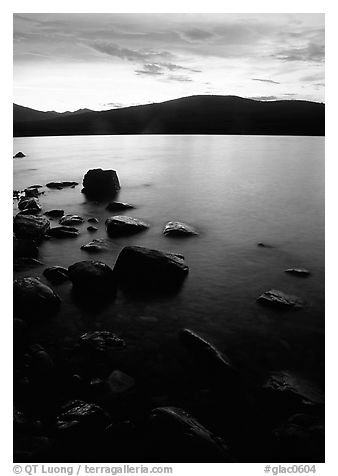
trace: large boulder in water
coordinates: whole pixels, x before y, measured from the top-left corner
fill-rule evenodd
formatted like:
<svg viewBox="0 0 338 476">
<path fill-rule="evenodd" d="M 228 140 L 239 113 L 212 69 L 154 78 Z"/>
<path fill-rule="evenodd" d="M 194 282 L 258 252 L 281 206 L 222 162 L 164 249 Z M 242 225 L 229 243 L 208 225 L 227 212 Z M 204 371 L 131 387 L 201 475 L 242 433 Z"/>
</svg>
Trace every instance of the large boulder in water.
<svg viewBox="0 0 338 476">
<path fill-rule="evenodd" d="M 48 219 L 44 217 L 37 217 L 33 215 L 29 215 L 17 214 L 14 220 L 14 232 L 18 238 L 27 238 L 37 240 L 41 240 L 46 233 L 50 227 L 50 223 Z"/>
<path fill-rule="evenodd" d="M 120 188 L 120 183 L 116 171 L 114 170 L 90 169 L 85 175 L 83 181 L 83 192 L 90 197 L 94 198 L 98 198 L 115 194 Z"/>
<path fill-rule="evenodd" d="M 103 295 L 111 297 L 114 297 L 116 293 L 116 283 L 115 276 L 112 269 L 109 266 L 102 262 L 96 261 L 82 261 L 74 264 L 69 267 L 68 270 L 69 277 L 73 284 L 74 290 L 82 292 L 87 294 L 87 297 L 98 295 Z"/>
<path fill-rule="evenodd" d="M 159 290 L 165 291 L 179 287 L 188 274 L 189 269 L 182 256 L 170 253 L 165 253 L 157 250 L 136 246 L 128 246 L 123 248 L 119 255 L 114 268 L 114 272 L 118 281 L 121 286 L 135 290 L 144 289 L 148 291 Z"/>
<path fill-rule="evenodd" d="M 61 300 L 57 294 L 49 287 L 41 282 L 39 279 L 31 277 L 25 277 L 14 281 L 13 292 L 14 314 L 27 320 L 33 321 L 38 318 L 43 317 L 47 317 L 56 312 L 59 308 Z"/>
<path fill-rule="evenodd" d="M 228 448 L 221 438 L 217 437 L 194 418 L 182 409 L 173 407 L 160 407 L 153 410 L 150 417 L 149 434 L 153 451 L 161 461 L 190 462 L 231 462 L 230 452 Z"/>
<path fill-rule="evenodd" d="M 111 217 L 107 219 L 105 223 L 107 232 L 109 236 L 113 236 L 128 235 L 137 233 L 142 231 L 150 227 L 146 223 L 139 219 L 133 217 L 116 215 Z"/>
</svg>

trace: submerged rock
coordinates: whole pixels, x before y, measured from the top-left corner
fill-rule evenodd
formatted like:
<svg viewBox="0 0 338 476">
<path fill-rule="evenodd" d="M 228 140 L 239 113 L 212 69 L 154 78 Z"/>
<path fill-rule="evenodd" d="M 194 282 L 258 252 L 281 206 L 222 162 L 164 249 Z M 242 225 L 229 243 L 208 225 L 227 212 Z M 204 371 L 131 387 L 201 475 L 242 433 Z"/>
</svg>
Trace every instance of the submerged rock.
<svg viewBox="0 0 338 476">
<path fill-rule="evenodd" d="M 295 275 L 296 276 L 303 277 L 307 277 L 310 275 L 310 271 L 306 269 L 296 268 L 289 268 L 290 269 L 286 269 L 284 272 Z"/>
<path fill-rule="evenodd" d="M 138 246 L 129 246 L 122 249 L 115 264 L 114 271 L 118 281 L 121 286 L 135 290 L 144 289 L 149 291 L 174 289 L 181 285 L 188 273 L 189 269 L 185 263 L 183 258 L 171 253 L 165 253 L 160 251 Z"/>
<path fill-rule="evenodd" d="M 46 211 L 44 214 L 49 217 L 54 218 L 59 218 L 64 216 L 64 210 L 60 209 L 51 209 L 53 210 Z"/>
<path fill-rule="evenodd" d="M 48 219 L 44 217 L 38 217 L 31 215 L 27 215 L 17 214 L 14 219 L 14 232 L 18 238 L 28 238 L 40 241 L 49 229 L 50 223 Z"/>
<path fill-rule="evenodd" d="M 43 274 L 48 280 L 54 284 L 59 284 L 67 280 L 69 280 L 68 271 L 66 268 L 59 266 L 55 266 L 47 268 L 43 271 Z"/>
<path fill-rule="evenodd" d="M 173 221 L 169 221 L 165 226 L 163 232 L 164 235 L 173 236 L 187 236 L 196 235 L 198 234 L 196 230 L 192 227 L 182 222 Z"/>
<path fill-rule="evenodd" d="M 81 246 L 81 250 L 82 249 L 88 252 L 100 252 L 105 251 L 109 249 L 109 242 L 106 241 L 108 240 L 100 239 L 95 239 L 90 242 L 86 244 Z"/>
<path fill-rule="evenodd" d="M 124 340 L 113 333 L 109 331 L 94 331 L 83 334 L 80 338 L 80 346 L 87 351 L 106 354 L 112 351 L 119 350 L 123 349 L 126 345 Z"/>
<path fill-rule="evenodd" d="M 132 217 L 124 216 L 120 216 L 116 215 L 118 216 L 113 216 L 107 219 L 105 223 L 107 232 L 109 236 L 114 236 L 134 234 L 142 231 L 150 227 L 146 223 L 139 219 Z"/>
<path fill-rule="evenodd" d="M 59 221 L 60 224 L 66 226 L 70 226 L 82 224 L 84 221 L 85 220 L 81 217 L 77 215 L 64 215 Z"/>
<path fill-rule="evenodd" d="M 58 190 L 68 187 L 73 187 L 79 184 L 77 183 L 79 182 L 71 181 L 58 181 L 56 182 L 50 182 L 46 184 L 46 187 L 54 189 L 60 189 Z"/>
<path fill-rule="evenodd" d="M 27 156 L 22 152 L 20 151 L 16 153 L 13 157 L 14 158 L 21 158 Z"/>
<path fill-rule="evenodd" d="M 110 202 L 106 207 L 107 210 L 110 211 L 114 212 L 121 211 L 134 208 L 134 206 L 128 203 L 113 201 L 115 202 Z"/>
<path fill-rule="evenodd" d="M 78 236 L 79 235 L 79 231 L 77 228 L 69 226 L 58 226 L 49 229 L 47 234 L 51 237 L 60 238 L 74 238 Z"/>
<path fill-rule="evenodd" d="M 31 239 L 13 237 L 13 254 L 15 258 L 22 257 L 36 257 L 38 254 L 38 248 L 35 241 Z"/>
<path fill-rule="evenodd" d="M 118 177 L 116 171 L 114 170 L 90 169 L 85 175 L 83 181 L 83 192 L 89 196 L 93 198 L 98 198 L 111 195 L 116 193 L 120 189 L 120 185 Z"/>
<path fill-rule="evenodd" d="M 303 303 L 298 297 L 286 294 L 281 291 L 272 289 L 265 292 L 257 299 L 257 302 L 270 306 L 278 308 L 289 309 L 296 309 L 301 308 Z"/>
<path fill-rule="evenodd" d="M 111 297 L 114 297 L 116 293 L 116 283 L 115 276 L 112 269 L 104 263 L 97 261 L 82 261 L 74 264 L 68 268 L 69 276 L 73 284 L 75 290 L 87 293 L 92 296 L 99 295 L 107 295 Z"/>
<path fill-rule="evenodd" d="M 221 438 L 217 437 L 194 418 L 182 409 L 173 407 L 159 407 L 152 411 L 150 419 L 150 435 L 155 454 L 158 456 L 160 461 L 191 462 L 230 462 L 231 460 L 229 449 Z"/>
<path fill-rule="evenodd" d="M 59 309 L 61 301 L 58 295 L 49 287 L 36 278 L 30 277 L 24 277 L 26 278 L 21 278 L 14 281 L 13 294 L 14 311 L 16 315 L 25 319 L 34 321 L 36 319 L 42 317 L 48 317 Z"/>
<path fill-rule="evenodd" d="M 18 208 L 21 210 L 30 210 L 36 212 L 40 212 L 41 210 L 41 208 L 37 199 L 33 197 L 31 198 L 22 197 L 19 202 L 18 204 Z"/>
</svg>

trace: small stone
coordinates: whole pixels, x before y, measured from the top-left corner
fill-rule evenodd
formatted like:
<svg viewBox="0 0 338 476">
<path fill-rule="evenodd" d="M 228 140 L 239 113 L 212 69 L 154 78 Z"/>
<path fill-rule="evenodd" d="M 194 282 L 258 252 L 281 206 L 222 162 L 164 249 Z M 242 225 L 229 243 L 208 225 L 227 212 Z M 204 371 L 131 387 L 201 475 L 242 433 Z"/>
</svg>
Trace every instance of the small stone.
<svg viewBox="0 0 338 476">
<path fill-rule="evenodd" d="M 43 274 L 48 280 L 54 284 L 59 284 L 67 280 L 69 280 L 68 271 L 66 268 L 59 266 L 55 266 L 47 268 L 43 271 Z"/>
<path fill-rule="evenodd" d="M 198 234 L 196 230 L 192 227 L 182 222 L 173 221 L 169 221 L 165 226 L 163 232 L 164 235 L 173 236 L 189 236 L 196 235 Z"/>
<path fill-rule="evenodd" d="M 123 216 L 113 216 L 108 218 L 105 223 L 107 232 L 109 236 L 113 236 L 126 235 L 137 233 L 143 231 L 150 227 L 146 223 L 139 219 L 133 217 Z"/>
<path fill-rule="evenodd" d="M 285 272 L 296 276 L 303 277 L 307 277 L 311 274 L 309 270 L 305 269 L 297 268 L 288 268 L 290 269 L 286 269 Z"/>
<path fill-rule="evenodd" d="M 107 205 L 106 210 L 114 212 L 121 211 L 134 208 L 134 206 L 130 204 L 123 202 L 111 202 Z"/>
<path fill-rule="evenodd" d="M 76 215 L 64 215 L 59 221 L 60 224 L 66 226 L 70 226 L 82 224 L 84 221 L 85 220 L 81 217 Z"/>
<path fill-rule="evenodd" d="M 302 301 L 298 297 L 289 295 L 281 291 L 272 289 L 265 292 L 257 299 L 257 302 L 271 306 L 279 308 L 290 309 L 297 309 L 302 307 Z"/>
<path fill-rule="evenodd" d="M 87 230 L 90 232 L 94 232 L 98 231 L 98 228 L 94 226 L 91 226 L 87 227 Z"/>
<path fill-rule="evenodd" d="M 99 223 L 99 220 L 95 217 L 91 217 L 90 219 L 89 217 L 87 221 L 90 223 Z"/>
</svg>

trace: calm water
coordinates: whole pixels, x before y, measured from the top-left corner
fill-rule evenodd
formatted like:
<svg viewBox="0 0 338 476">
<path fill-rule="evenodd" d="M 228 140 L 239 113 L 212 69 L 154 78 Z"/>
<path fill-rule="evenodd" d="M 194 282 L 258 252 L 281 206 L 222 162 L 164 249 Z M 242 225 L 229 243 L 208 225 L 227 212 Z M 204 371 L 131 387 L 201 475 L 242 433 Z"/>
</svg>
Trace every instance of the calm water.
<svg viewBox="0 0 338 476">
<path fill-rule="evenodd" d="M 55 287 L 63 301 L 61 312 L 34 331 L 38 341 L 63 358 L 82 332 L 95 329 L 109 329 L 122 335 L 128 343 L 127 371 L 148 381 L 159 393 L 168 394 L 170 383 L 184 379 L 186 357 L 177 339 L 179 328 L 189 327 L 203 334 L 221 349 L 248 375 L 259 375 L 269 370 L 290 369 L 300 375 L 320 382 L 323 378 L 324 354 L 324 138 L 315 137 L 213 136 L 83 136 L 65 137 L 15 138 L 13 152 L 23 151 L 28 157 L 14 160 L 14 189 L 21 189 L 34 184 L 44 185 L 51 180 L 74 180 L 80 182 L 88 168 L 103 167 L 117 170 L 122 187 L 117 200 L 129 202 L 138 207 L 126 214 L 143 219 L 151 225 L 148 231 L 130 237 L 111 240 L 113 250 L 93 255 L 81 250 L 80 246 L 95 238 L 107 238 L 103 221 L 109 216 L 104 203 L 96 204 L 86 200 L 79 185 L 75 189 L 53 190 L 46 189 L 40 200 L 43 209 L 62 208 L 67 212 L 100 219 L 99 232 L 90 235 L 83 223 L 78 239 L 48 240 L 40 248 L 40 258 L 46 266 L 56 265 L 67 266 L 79 260 L 99 259 L 112 266 L 123 246 L 133 244 L 183 253 L 191 270 L 179 294 L 162 298 L 132 299 L 121 292 L 109 308 L 84 309 L 72 300 L 70 282 Z M 300 296 L 308 303 L 303 310 L 296 312 L 278 312 L 261 307 L 255 300 L 261 293 L 272 288 Z M 169 238 L 160 234 L 164 225 L 169 220 L 185 221 L 198 229 L 200 236 L 186 239 Z M 308 279 L 301 279 L 287 274 L 282 271 L 290 267 L 306 267 L 313 273 Z M 40 276 L 44 266 L 18 274 Z M 273 248 L 256 247 L 259 241 L 271 244 Z M 161 391 L 158 383 L 164 375 L 167 383 Z"/>
</svg>

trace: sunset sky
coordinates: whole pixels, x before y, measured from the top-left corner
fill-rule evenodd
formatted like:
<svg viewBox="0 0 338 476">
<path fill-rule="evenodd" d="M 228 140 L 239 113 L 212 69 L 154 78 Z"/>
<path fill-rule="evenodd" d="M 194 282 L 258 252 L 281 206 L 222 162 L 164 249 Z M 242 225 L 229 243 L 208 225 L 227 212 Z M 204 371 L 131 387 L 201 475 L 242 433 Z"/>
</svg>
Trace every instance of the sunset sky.
<svg viewBox="0 0 338 476">
<path fill-rule="evenodd" d="M 197 94 L 210 94 L 233 95 L 264 100 L 285 99 L 298 99 L 324 102 L 324 14 L 318 14 L 145 14 L 83 13 L 65 14 L 48 13 L 35 14 L 21 13 L 14 15 L 14 102 L 34 109 L 63 111 L 84 108 L 100 110 L 161 101 Z"/>
</svg>

